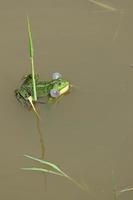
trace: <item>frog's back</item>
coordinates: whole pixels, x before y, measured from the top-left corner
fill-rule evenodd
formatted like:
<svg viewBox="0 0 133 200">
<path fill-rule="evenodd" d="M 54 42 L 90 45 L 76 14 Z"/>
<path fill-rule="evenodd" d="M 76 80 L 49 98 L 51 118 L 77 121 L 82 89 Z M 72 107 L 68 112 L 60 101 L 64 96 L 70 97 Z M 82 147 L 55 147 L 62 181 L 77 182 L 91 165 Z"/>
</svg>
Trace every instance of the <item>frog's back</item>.
<svg viewBox="0 0 133 200">
<path fill-rule="evenodd" d="M 28 74 L 30 75 L 26 75 L 22 84 L 23 85 L 31 85 L 32 83 L 32 74 Z M 36 84 L 38 82 L 39 78 L 40 77 L 36 74 L 35 73 L 35 78 Z"/>
<path fill-rule="evenodd" d="M 36 86 L 37 92 L 37 96 L 40 97 L 48 97 L 50 93 L 50 91 L 52 87 L 52 81 L 39 81 Z"/>
</svg>

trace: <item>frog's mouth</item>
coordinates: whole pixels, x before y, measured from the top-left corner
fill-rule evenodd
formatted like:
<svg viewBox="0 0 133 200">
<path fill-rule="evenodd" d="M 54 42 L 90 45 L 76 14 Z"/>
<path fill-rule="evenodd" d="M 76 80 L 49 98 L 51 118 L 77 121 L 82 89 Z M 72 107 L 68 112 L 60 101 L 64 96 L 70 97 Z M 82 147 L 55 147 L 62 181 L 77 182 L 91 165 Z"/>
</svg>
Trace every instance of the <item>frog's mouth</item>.
<svg viewBox="0 0 133 200">
<path fill-rule="evenodd" d="M 70 87 L 69 83 L 68 85 L 64 87 L 64 88 L 60 90 L 60 95 L 62 95 L 67 92 L 70 88 Z"/>
</svg>

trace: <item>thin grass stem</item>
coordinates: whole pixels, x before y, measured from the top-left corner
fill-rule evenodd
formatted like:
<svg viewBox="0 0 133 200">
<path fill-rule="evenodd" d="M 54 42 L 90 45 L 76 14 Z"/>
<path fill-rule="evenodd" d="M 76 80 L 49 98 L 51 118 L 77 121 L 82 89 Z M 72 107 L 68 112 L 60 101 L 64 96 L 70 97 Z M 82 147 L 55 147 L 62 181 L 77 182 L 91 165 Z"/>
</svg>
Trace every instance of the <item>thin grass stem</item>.
<svg viewBox="0 0 133 200">
<path fill-rule="evenodd" d="M 32 37 L 31 28 L 28 16 L 27 17 L 28 28 L 29 40 L 29 46 L 30 56 L 32 71 L 32 77 L 33 87 L 33 91 L 34 101 L 37 101 L 37 96 L 36 87 L 35 74 L 34 59 L 34 51 Z"/>
<path fill-rule="evenodd" d="M 93 0 L 88 0 L 88 2 L 95 4 L 101 7 L 111 11 L 116 11 L 117 9 L 109 5 L 103 3 L 99 1 Z"/>
<path fill-rule="evenodd" d="M 39 163 L 44 164 L 50 167 L 52 167 L 52 170 L 49 170 L 45 168 L 38 168 L 34 167 L 28 168 L 22 168 L 22 169 L 30 171 L 39 171 L 47 173 L 49 173 L 61 176 L 66 178 L 77 186 L 81 189 L 87 192 L 88 192 L 88 189 L 79 183 L 74 179 L 61 170 L 58 166 L 48 161 L 42 160 L 28 155 L 24 155 L 24 156 L 33 160 L 36 161 L 41 162 Z"/>
</svg>

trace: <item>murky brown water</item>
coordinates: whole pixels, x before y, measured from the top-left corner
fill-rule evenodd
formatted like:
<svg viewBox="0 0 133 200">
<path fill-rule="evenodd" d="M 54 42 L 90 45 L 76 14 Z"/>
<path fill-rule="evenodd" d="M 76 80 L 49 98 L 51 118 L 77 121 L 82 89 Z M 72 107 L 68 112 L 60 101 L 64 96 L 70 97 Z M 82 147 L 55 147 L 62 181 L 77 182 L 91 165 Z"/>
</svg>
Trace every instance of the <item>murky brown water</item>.
<svg viewBox="0 0 133 200">
<path fill-rule="evenodd" d="M 0 80 L 1 102 L 1 129 L 0 152 L 1 163 L 0 168 L 0 199 L 6 200 L 10 199 L 17 200 L 41 199 L 52 200 L 82 200 L 94 199 L 97 200 L 113 200 L 112 188 L 113 190 L 112 175 L 113 170 L 118 189 L 122 189 L 126 187 L 133 187 L 133 116 L 133 68 L 128 66 L 133 65 L 133 2 L 130 0 L 110 0 L 109 4 L 119 9 L 125 9 L 123 16 L 118 12 L 94 12 L 99 11 L 107 10 L 91 3 L 86 0 L 60 0 L 14 1 L 1 1 L 0 10 L 0 50 L 1 76 Z M 53 71 L 59 71 L 77 87 L 55 107 L 48 111 L 44 105 L 39 106 L 42 119 L 42 125 L 46 148 L 46 155 L 47 159 L 56 163 L 60 166 L 73 177 L 80 182 L 84 181 L 88 186 L 93 198 L 89 197 L 86 193 L 82 191 L 73 184 L 63 178 L 50 175 L 47 175 L 47 185 L 45 188 L 42 174 L 25 172 L 20 170 L 21 167 L 31 166 L 32 162 L 22 156 L 28 154 L 39 157 L 40 153 L 40 147 L 38 134 L 36 129 L 35 120 L 32 113 L 21 107 L 14 97 L 13 91 L 17 86 L 21 77 L 26 73 L 30 71 L 30 64 L 28 56 L 27 31 L 26 15 L 28 12 L 32 27 L 36 57 L 36 68 L 42 79 L 48 79 Z M 126 200 L 133 199 L 133 192 L 122 194 L 121 199 Z M 108 2 L 104 0 L 102 2 L 108 4 Z"/>
</svg>

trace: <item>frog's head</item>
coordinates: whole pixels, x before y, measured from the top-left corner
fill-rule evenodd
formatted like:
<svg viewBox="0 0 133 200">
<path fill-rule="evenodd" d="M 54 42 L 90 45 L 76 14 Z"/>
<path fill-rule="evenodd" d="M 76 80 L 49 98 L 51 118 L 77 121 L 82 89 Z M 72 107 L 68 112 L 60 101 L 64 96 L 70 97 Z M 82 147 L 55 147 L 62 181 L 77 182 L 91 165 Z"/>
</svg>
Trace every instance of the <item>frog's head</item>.
<svg viewBox="0 0 133 200">
<path fill-rule="evenodd" d="M 58 76 L 57 75 L 57 73 L 54 73 L 53 75 L 53 85 L 52 89 L 50 91 L 51 98 L 52 97 L 56 98 L 64 94 L 69 91 L 69 90 L 71 86 L 69 81 L 67 80 L 62 79 L 61 75 L 59 73 Z M 55 77 L 54 75 L 55 75 L 56 75 Z"/>
</svg>

